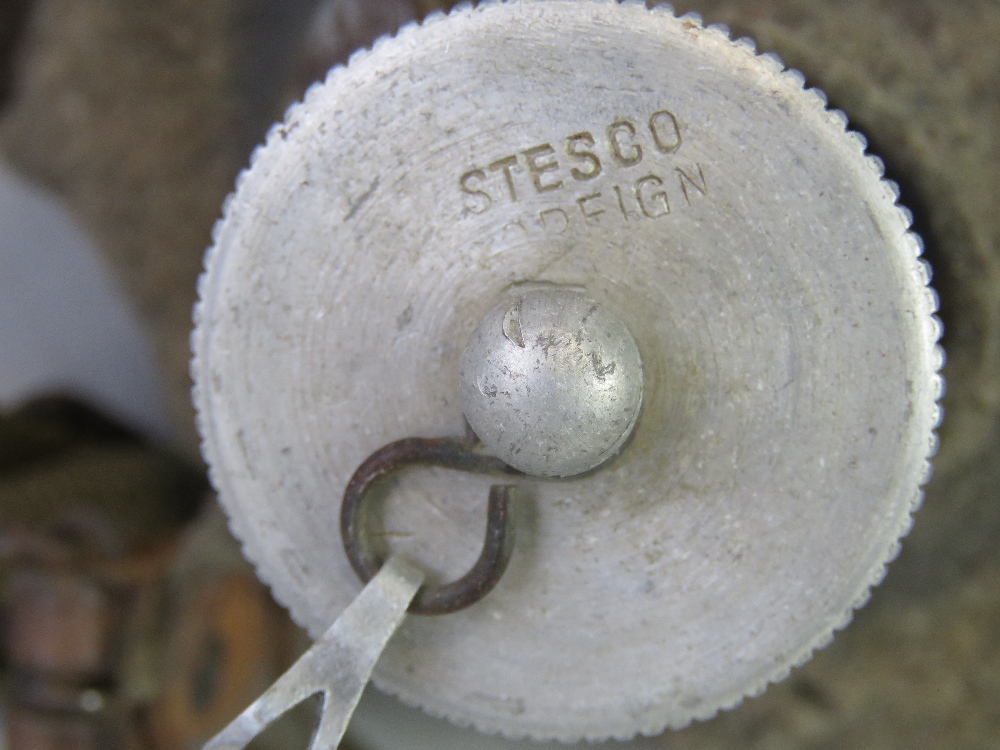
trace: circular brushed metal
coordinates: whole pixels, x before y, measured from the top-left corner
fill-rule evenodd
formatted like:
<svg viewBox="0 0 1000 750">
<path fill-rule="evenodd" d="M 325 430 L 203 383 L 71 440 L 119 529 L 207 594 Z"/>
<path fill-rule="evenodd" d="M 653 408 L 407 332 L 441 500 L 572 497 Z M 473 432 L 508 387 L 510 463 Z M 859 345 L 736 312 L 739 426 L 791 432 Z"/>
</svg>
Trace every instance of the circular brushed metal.
<svg viewBox="0 0 1000 750">
<path fill-rule="evenodd" d="M 322 633 L 361 589 L 338 541 L 338 500 L 355 467 L 377 447 L 406 436 L 462 435 L 461 354 L 485 314 L 543 284 L 572 289 L 612 311 L 634 338 L 643 366 L 642 414 L 625 449 L 594 471 L 565 479 L 525 478 L 511 567 L 492 594 L 468 610 L 438 618 L 408 618 L 375 670 L 376 685 L 433 714 L 505 735 L 568 740 L 633 736 L 707 717 L 784 676 L 848 621 L 897 550 L 929 472 L 941 385 L 935 301 L 908 216 L 863 142 L 799 75 L 717 28 L 635 3 L 546 1 L 480 5 L 409 27 L 335 70 L 275 127 L 227 203 L 201 283 L 193 368 L 205 455 L 236 535 L 276 595 L 314 636 Z M 387 546 L 427 570 L 430 582 L 451 580 L 474 563 L 481 543 L 489 478 L 414 468 L 387 486 L 379 515 Z"/>
</svg>

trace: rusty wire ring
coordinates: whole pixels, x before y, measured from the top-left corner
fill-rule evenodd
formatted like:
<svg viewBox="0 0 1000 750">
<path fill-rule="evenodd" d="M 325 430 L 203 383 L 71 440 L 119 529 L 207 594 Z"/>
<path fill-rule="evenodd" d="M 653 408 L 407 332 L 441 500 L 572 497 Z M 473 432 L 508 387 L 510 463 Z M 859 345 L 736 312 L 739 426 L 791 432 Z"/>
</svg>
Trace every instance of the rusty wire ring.
<svg viewBox="0 0 1000 750">
<path fill-rule="evenodd" d="M 373 549 L 364 524 L 362 510 L 367 491 L 375 480 L 408 464 L 432 465 L 468 472 L 490 474 L 521 474 L 499 459 L 473 452 L 470 439 L 438 438 L 406 438 L 386 445 L 367 458 L 354 473 L 346 487 L 341 508 L 341 539 L 350 564 L 363 583 L 367 584 L 384 564 L 385 558 Z M 424 586 L 419 590 L 408 611 L 415 614 L 431 615 L 452 613 L 467 607 L 480 600 L 497 584 L 507 567 L 513 544 L 510 498 L 514 485 L 494 485 L 490 488 L 487 511 L 487 529 L 481 554 L 469 572 L 454 582 L 433 587 Z"/>
</svg>

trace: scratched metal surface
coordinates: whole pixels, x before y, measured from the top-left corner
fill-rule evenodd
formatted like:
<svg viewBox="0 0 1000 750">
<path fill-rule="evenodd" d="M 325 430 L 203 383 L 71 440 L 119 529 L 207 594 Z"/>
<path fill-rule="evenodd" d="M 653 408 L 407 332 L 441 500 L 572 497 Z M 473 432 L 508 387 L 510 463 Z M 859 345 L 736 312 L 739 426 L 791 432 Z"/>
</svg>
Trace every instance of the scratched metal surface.
<svg viewBox="0 0 1000 750">
<path fill-rule="evenodd" d="M 737 2 L 677 2 L 678 10 L 696 10 L 758 40 L 761 49 L 774 50 L 826 90 L 887 161 L 933 260 L 946 328 L 948 394 L 936 474 L 900 557 L 868 605 L 828 648 L 784 683 L 709 722 L 638 743 L 644 747 L 700 748 L 705 747 L 994 747 L 1000 728 L 995 708 L 1000 699 L 1000 644 L 999 543 L 1000 432 L 997 428 L 1000 285 L 998 278 L 1000 154 L 995 135 L 1000 129 L 999 11 L 994 0 L 905 2 L 798 0 Z M 35 32 L 26 65 L 50 72 L 27 77 L 0 123 L 2 147 L 21 170 L 57 188 L 100 241 L 155 331 L 182 429 L 191 430 L 186 403 L 187 313 L 209 228 L 247 151 L 231 147 L 232 121 L 224 116 L 228 102 L 241 95 L 224 73 L 239 60 L 236 41 L 250 34 L 226 19 L 223 2 L 165 3 L 156 8 L 129 3 L 38 0 L 45 20 Z M 480 738 L 377 697 L 364 699 L 352 741 L 360 747 L 397 746 L 400 735 L 413 747 L 510 747 L 504 740 Z M 161 39 L 180 41 L 182 54 L 171 44 L 149 43 Z M 153 121 L 171 124 L 167 130 L 150 129 Z"/>
<path fill-rule="evenodd" d="M 706 718 L 777 679 L 825 643 L 879 580 L 918 499 L 937 418 L 937 327 L 917 244 L 894 190 L 838 115 L 773 60 L 696 23 L 631 4 L 526 1 L 468 11 L 406 29 L 334 74 L 274 129 L 229 201 L 200 285 L 193 370 L 205 455 L 237 536 L 278 598 L 317 636 L 360 588 L 336 540 L 339 490 L 366 454 L 402 436 L 462 434 L 458 357 L 480 317 L 529 283 L 576 287 L 616 310 L 639 344 L 646 378 L 643 415 L 626 450 L 598 471 L 560 481 L 527 481 L 519 549 L 500 584 L 481 605 L 446 617 L 408 620 L 375 671 L 375 683 L 430 712 L 490 732 L 558 740 L 624 738 Z M 471 565 L 481 536 L 483 481 L 430 473 L 405 475 L 385 499 L 384 526 L 393 547 L 445 581 Z"/>
</svg>

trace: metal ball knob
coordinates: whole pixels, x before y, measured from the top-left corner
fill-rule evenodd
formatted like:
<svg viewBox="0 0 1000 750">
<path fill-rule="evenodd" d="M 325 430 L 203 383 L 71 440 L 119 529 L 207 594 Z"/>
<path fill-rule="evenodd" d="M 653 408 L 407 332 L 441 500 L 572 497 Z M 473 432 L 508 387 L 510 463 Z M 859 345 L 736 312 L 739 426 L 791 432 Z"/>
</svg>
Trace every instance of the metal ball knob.
<svg viewBox="0 0 1000 750">
<path fill-rule="evenodd" d="M 462 356 L 461 393 L 466 419 L 484 444 L 497 456 L 516 469 L 535 476 L 571 476 L 595 468 L 616 453 L 628 438 L 637 420 L 642 402 L 643 380 L 641 357 L 632 335 L 620 319 L 605 306 L 577 292 L 557 287 L 525 292 L 493 308 L 480 322 Z"/>
</svg>

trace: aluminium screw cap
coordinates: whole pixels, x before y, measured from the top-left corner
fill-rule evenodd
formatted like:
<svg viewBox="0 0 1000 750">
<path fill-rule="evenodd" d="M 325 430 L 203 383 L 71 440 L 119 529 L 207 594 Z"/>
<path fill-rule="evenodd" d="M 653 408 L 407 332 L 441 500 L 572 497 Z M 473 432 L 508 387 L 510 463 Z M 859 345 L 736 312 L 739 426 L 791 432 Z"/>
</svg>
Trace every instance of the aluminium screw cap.
<svg viewBox="0 0 1000 750">
<path fill-rule="evenodd" d="M 462 355 L 486 312 L 534 289 L 577 289 L 624 321 L 642 356 L 641 414 L 625 446 L 599 469 L 556 479 L 521 478 L 523 504 L 511 563 L 499 585 L 477 605 L 442 618 L 408 618 L 383 655 L 372 678 L 380 688 L 439 717 L 510 736 L 565 740 L 623 738 L 703 719 L 782 678 L 846 624 L 897 551 L 929 473 L 941 386 L 935 297 L 897 190 L 838 113 L 780 62 L 689 16 L 607 0 L 524 0 L 465 7 L 405 29 L 330 73 L 271 133 L 227 202 L 201 282 L 193 370 L 205 456 L 234 531 L 274 594 L 315 637 L 323 633 L 362 587 L 337 540 L 340 498 L 350 476 L 370 452 L 401 437 L 463 434 Z M 387 485 L 379 520 L 388 546 L 443 582 L 464 574 L 480 552 L 489 478 L 420 468 Z"/>
</svg>

